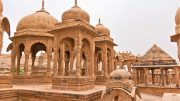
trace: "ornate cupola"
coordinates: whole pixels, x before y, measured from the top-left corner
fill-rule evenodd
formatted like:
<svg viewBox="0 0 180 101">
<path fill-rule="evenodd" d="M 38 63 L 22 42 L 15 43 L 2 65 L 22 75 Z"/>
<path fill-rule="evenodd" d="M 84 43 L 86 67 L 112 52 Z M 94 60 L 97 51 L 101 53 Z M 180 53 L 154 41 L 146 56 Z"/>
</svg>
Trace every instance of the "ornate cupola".
<svg viewBox="0 0 180 101">
<path fill-rule="evenodd" d="M 66 11 L 62 14 L 62 22 L 66 21 L 70 21 L 81 20 L 89 23 L 90 21 L 90 17 L 88 13 L 80 8 L 79 6 L 78 8 L 77 1 L 78 0 L 75 0 L 75 5 L 70 9 Z"/>
<path fill-rule="evenodd" d="M 47 30 L 52 28 L 56 25 L 54 24 L 57 23 L 57 20 L 46 11 L 44 7 L 44 0 L 43 0 L 42 5 L 42 6 L 41 10 L 37 11 L 34 13 L 26 16 L 22 18 L 19 22 L 17 26 L 16 31 L 19 31 L 27 29 L 40 29 Z"/>
<path fill-rule="evenodd" d="M 95 26 L 97 27 L 95 27 L 99 34 L 104 35 L 110 35 L 110 30 L 104 26 L 101 22 L 101 19 L 99 17 L 99 23 Z"/>
</svg>

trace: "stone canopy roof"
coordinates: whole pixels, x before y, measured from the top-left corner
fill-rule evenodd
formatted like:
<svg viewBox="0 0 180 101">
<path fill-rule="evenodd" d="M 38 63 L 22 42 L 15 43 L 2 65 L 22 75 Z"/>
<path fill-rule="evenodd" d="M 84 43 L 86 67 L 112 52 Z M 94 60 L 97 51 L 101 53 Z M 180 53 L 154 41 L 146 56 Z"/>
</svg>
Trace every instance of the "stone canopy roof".
<svg viewBox="0 0 180 101">
<path fill-rule="evenodd" d="M 155 44 L 141 57 L 140 58 L 141 63 L 139 65 L 143 66 L 150 65 L 177 65 L 176 61 L 174 60 L 176 59 L 174 59 L 163 50 Z"/>
</svg>

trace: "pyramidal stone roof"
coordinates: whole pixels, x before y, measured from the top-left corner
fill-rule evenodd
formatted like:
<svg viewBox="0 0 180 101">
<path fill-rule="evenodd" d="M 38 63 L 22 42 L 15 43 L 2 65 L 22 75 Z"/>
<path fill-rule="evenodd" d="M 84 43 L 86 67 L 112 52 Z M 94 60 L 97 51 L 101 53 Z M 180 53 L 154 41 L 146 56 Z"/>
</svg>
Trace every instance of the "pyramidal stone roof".
<svg viewBox="0 0 180 101">
<path fill-rule="evenodd" d="M 175 60 L 163 50 L 155 44 L 143 55 L 141 59 L 142 59 L 143 65 L 176 65 L 177 64 Z"/>
</svg>

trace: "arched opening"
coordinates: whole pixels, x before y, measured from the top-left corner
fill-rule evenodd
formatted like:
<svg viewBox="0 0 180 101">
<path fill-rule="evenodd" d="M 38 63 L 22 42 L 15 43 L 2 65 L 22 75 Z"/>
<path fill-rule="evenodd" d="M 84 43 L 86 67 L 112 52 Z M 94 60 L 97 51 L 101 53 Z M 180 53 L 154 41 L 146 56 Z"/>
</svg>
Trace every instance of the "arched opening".
<svg viewBox="0 0 180 101">
<path fill-rule="evenodd" d="M 127 72 L 128 70 L 128 65 L 124 65 L 123 67 Z"/>
<path fill-rule="evenodd" d="M 31 46 L 31 57 L 32 61 L 31 68 L 32 66 L 31 70 L 31 74 L 34 75 L 41 75 L 45 76 L 46 75 L 47 67 L 46 68 L 47 62 L 47 56 L 46 52 L 47 48 L 45 45 L 45 44 L 39 42 L 34 44 Z"/>
<path fill-rule="evenodd" d="M 90 71 L 89 68 L 90 70 L 89 66 L 90 60 L 90 43 L 87 39 L 83 39 L 82 42 L 81 55 L 81 76 L 87 76 L 88 75 L 88 71 Z"/>
<path fill-rule="evenodd" d="M 8 44 L 12 41 L 8 40 L 7 40 L 10 36 L 10 25 L 9 20 L 5 17 L 3 17 L 0 22 L 1 30 L 2 28 L 2 33 L 0 33 L 0 54 L 1 54 L 3 46 L 8 46 Z M 4 32 L 6 33 L 8 34 L 4 34 Z M 4 44 L 5 39 L 6 41 Z"/>
<path fill-rule="evenodd" d="M 70 75 L 70 71 L 73 69 L 73 65 L 74 53 L 73 55 L 74 51 L 73 53 L 74 50 L 75 42 L 73 38 L 68 37 L 64 39 L 60 42 L 60 47 L 61 47 L 58 52 L 59 53 L 58 62 L 58 69 L 59 73 L 58 73 L 59 75 L 68 76 Z"/>
<path fill-rule="evenodd" d="M 63 75 L 68 76 L 69 75 L 70 63 L 70 51 L 65 51 L 65 74 Z"/>
<path fill-rule="evenodd" d="M 17 56 L 17 61 L 16 65 L 17 63 L 16 69 L 17 67 L 17 73 L 15 74 L 19 75 L 23 75 L 24 73 L 24 65 L 25 64 L 21 63 L 21 61 L 22 63 L 21 58 L 24 57 L 24 52 L 25 46 L 22 42 L 18 47 L 18 49 L 17 53 L 18 51 Z M 21 66 L 21 64 L 22 64 L 22 65 Z"/>
<path fill-rule="evenodd" d="M 82 53 L 82 57 L 81 64 L 82 68 L 81 71 L 82 69 L 81 75 L 84 76 L 86 75 L 86 72 L 87 68 L 86 70 L 87 64 L 87 62 L 86 57 L 84 52 Z"/>
<path fill-rule="evenodd" d="M 103 68 L 102 67 L 102 53 L 101 52 L 102 51 L 98 52 L 97 57 L 98 69 L 98 71 L 102 72 Z"/>
<path fill-rule="evenodd" d="M 95 71 L 94 69 L 96 75 L 101 75 L 102 73 L 101 72 L 103 71 L 102 60 L 102 49 L 98 47 L 95 47 L 95 56 L 94 61 L 95 59 L 94 63 L 95 67 L 94 66 Z"/>
<path fill-rule="evenodd" d="M 119 96 L 114 96 L 114 101 L 119 101 L 118 98 L 119 100 Z"/>
</svg>

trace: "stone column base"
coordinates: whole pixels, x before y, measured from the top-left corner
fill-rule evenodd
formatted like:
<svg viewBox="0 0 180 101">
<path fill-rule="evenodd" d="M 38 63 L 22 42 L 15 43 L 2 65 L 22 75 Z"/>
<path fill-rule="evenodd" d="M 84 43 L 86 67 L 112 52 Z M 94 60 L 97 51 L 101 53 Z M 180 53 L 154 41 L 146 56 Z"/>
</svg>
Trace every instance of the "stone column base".
<svg viewBox="0 0 180 101">
<path fill-rule="evenodd" d="M 72 90 L 77 91 L 88 90 L 94 88 L 94 80 L 93 80 L 88 77 L 78 77 L 80 78 L 74 77 L 68 77 L 63 76 L 59 77 L 55 77 L 52 79 L 53 85 L 52 84 L 52 89 L 65 90 Z"/>
</svg>

